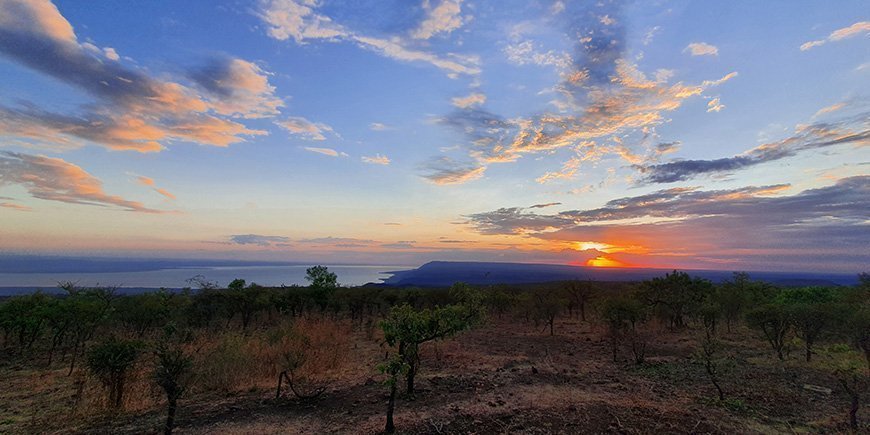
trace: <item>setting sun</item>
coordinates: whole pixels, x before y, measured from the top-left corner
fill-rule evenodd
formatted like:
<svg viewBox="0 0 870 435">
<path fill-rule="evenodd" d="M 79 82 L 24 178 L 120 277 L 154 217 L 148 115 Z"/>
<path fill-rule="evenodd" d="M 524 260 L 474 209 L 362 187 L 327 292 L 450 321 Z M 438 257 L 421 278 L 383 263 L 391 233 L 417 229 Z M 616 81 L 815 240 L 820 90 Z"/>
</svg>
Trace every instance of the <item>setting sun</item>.
<svg viewBox="0 0 870 435">
<path fill-rule="evenodd" d="M 603 256 L 598 257 L 594 258 L 587 261 L 586 265 L 594 267 L 628 267 L 627 265 L 619 261 Z"/>
</svg>

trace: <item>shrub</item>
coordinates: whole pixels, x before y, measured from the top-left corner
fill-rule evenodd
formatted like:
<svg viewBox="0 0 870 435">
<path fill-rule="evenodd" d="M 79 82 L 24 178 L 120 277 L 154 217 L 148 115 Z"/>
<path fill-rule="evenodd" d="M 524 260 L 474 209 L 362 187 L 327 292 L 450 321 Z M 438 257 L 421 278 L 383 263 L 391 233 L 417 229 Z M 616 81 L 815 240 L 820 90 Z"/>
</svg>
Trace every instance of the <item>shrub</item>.
<svg viewBox="0 0 870 435">
<path fill-rule="evenodd" d="M 123 405 L 123 397 L 126 375 L 135 362 L 142 347 L 141 342 L 137 341 L 118 339 L 113 337 L 94 346 L 88 353 L 87 364 L 89 369 L 101 382 L 108 391 L 109 405 L 120 409 Z"/>
</svg>

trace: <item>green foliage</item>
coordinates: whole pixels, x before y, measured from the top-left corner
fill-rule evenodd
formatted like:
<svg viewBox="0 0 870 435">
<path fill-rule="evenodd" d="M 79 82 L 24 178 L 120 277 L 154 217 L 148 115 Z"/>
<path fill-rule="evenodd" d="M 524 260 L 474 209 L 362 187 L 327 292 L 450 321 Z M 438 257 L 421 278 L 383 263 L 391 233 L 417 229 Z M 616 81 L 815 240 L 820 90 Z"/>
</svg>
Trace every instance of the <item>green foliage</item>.
<svg viewBox="0 0 870 435">
<path fill-rule="evenodd" d="M 126 375 L 137 359 L 143 344 L 138 341 L 120 339 L 113 337 L 96 345 L 88 352 L 87 365 L 92 374 L 96 376 L 108 390 L 109 396 L 109 404 L 120 409 L 123 405 L 123 395 Z"/>
<path fill-rule="evenodd" d="M 55 299 L 40 292 L 36 292 L 29 295 L 12 297 L 0 306 L 0 326 L 7 336 L 16 336 L 16 344 L 21 351 L 31 348 L 36 340 L 43 334 L 49 316 L 55 303 Z"/>
<path fill-rule="evenodd" d="M 306 271 L 306 280 L 310 283 L 309 286 L 313 292 L 312 294 L 314 302 L 323 312 L 330 303 L 333 294 L 338 287 L 337 278 L 336 274 L 328 271 L 327 267 L 319 265 L 308 268 Z"/>
<path fill-rule="evenodd" d="M 714 288 L 711 282 L 707 280 L 690 276 L 684 272 L 675 271 L 642 283 L 642 289 L 639 294 L 642 299 L 655 308 L 660 317 L 667 320 L 672 328 L 681 328 L 685 326 L 687 318 L 697 315 L 703 303 L 713 292 Z"/>
<path fill-rule="evenodd" d="M 310 287 L 322 290 L 330 290 L 338 287 L 337 276 L 335 273 L 329 272 L 327 267 L 320 265 L 309 267 L 306 271 L 306 280 L 310 283 Z"/>
<path fill-rule="evenodd" d="M 622 295 L 610 297 L 604 300 L 600 308 L 600 318 L 606 324 L 611 343 L 612 354 L 614 362 L 618 361 L 619 346 L 623 341 L 628 340 L 637 364 L 644 363 L 646 344 L 645 338 L 636 327 L 647 320 L 648 312 L 645 304 L 635 298 Z"/>
<path fill-rule="evenodd" d="M 164 329 L 163 338 L 156 344 L 154 353 L 156 358 L 156 362 L 152 376 L 155 382 L 164 392 L 167 398 L 167 419 L 164 426 L 164 434 L 171 434 L 174 428 L 175 415 L 177 408 L 177 402 L 187 389 L 193 375 L 193 358 L 185 352 L 184 345 L 190 341 L 192 337 L 190 331 L 177 329 L 174 325 L 167 325 Z"/>
<path fill-rule="evenodd" d="M 784 359 L 783 351 L 786 345 L 788 334 L 791 329 L 791 322 L 787 310 L 780 304 L 769 303 L 750 311 L 747 315 L 747 321 L 750 327 L 756 329 L 761 330 L 780 360 Z"/>
<path fill-rule="evenodd" d="M 406 303 L 392 308 L 388 315 L 380 324 L 387 344 L 397 348 L 398 355 L 408 366 L 406 377 L 408 395 L 412 396 L 414 392 L 414 378 L 419 365 L 419 346 L 429 341 L 450 337 L 478 323 L 483 320 L 482 294 L 463 283 L 458 283 L 451 287 L 450 294 L 459 303 L 419 310 Z"/>
</svg>

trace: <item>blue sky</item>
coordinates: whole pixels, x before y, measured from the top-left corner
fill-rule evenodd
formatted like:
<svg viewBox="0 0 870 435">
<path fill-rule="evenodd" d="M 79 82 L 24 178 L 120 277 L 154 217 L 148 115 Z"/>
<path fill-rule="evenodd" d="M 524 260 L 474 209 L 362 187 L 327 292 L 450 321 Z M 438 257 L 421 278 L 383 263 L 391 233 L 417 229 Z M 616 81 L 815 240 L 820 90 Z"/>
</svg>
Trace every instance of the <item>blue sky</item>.
<svg viewBox="0 0 870 435">
<path fill-rule="evenodd" d="M 272 0 L 249 2 L 144 2 L 0 0 L 0 250 L 5 252 L 229 258 L 368 263 L 416 264 L 435 259 L 530 261 L 596 265 L 767 270 L 815 270 L 857 272 L 870 263 L 867 196 L 870 192 L 867 95 L 870 90 L 870 21 L 865 2 L 609 2 L 421 0 L 405 1 Z"/>
</svg>

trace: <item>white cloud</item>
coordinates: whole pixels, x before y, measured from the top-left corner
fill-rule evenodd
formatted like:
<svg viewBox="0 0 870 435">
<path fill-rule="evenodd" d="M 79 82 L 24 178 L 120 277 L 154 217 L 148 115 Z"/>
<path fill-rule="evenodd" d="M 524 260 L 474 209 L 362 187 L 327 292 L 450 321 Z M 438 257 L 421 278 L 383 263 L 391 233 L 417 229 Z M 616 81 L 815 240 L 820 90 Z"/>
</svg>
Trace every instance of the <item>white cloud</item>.
<svg viewBox="0 0 870 435">
<path fill-rule="evenodd" d="M 426 12 L 426 17 L 417 28 L 410 33 L 413 39 L 428 39 L 439 33 L 449 33 L 462 26 L 464 20 L 460 17 L 462 0 L 442 0 L 437 6 L 432 7 L 429 0 L 424 0 L 423 7 Z"/>
<path fill-rule="evenodd" d="M 105 47 L 103 50 L 105 57 L 109 59 L 115 61 L 119 61 L 120 57 L 114 48 L 109 47 Z"/>
<path fill-rule="evenodd" d="M 362 162 L 370 164 L 388 165 L 392 162 L 388 157 L 380 154 L 376 154 L 376 156 L 362 156 L 361 158 Z"/>
<path fill-rule="evenodd" d="M 308 147 L 302 147 L 307 151 L 321 154 L 333 157 L 348 157 L 348 153 L 340 152 L 330 148 Z"/>
<path fill-rule="evenodd" d="M 374 131 L 382 131 L 391 130 L 394 128 L 392 127 L 382 123 L 375 122 L 370 124 L 370 129 Z"/>
<path fill-rule="evenodd" d="M 477 59 L 453 55 L 446 57 L 408 47 L 405 40 L 399 37 L 387 38 L 372 37 L 356 33 L 332 21 L 332 19 L 315 11 L 318 4 L 315 0 L 267 0 L 257 15 L 268 25 L 267 34 L 273 38 L 280 40 L 292 39 L 298 44 L 304 44 L 310 40 L 345 41 L 355 43 L 361 47 L 374 51 L 385 57 L 408 62 L 425 62 L 445 71 L 450 75 L 463 74 L 475 75 L 480 73 Z"/>
<path fill-rule="evenodd" d="M 304 140 L 322 141 L 326 139 L 324 133 L 334 133 L 333 128 L 326 124 L 322 123 L 315 123 L 303 117 L 290 117 L 284 120 L 274 122 L 275 124 L 285 129 L 292 134 L 299 136 Z"/>
<path fill-rule="evenodd" d="M 810 41 L 800 45 L 800 51 L 806 51 L 825 44 L 829 42 L 833 42 L 851 38 L 857 36 L 870 33 L 870 21 L 861 21 L 844 28 L 833 31 L 826 39 Z"/>
<path fill-rule="evenodd" d="M 515 64 L 520 65 L 532 64 L 540 66 L 554 66 L 561 69 L 567 69 L 571 64 L 571 58 L 567 53 L 550 50 L 546 52 L 537 51 L 532 40 L 527 40 L 519 43 L 509 45 L 505 47 L 504 51 L 509 61 Z"/>
<path fill-rule="evenodd" d="M 464 97 L 456 97 L 451 99 L 452 103 L 455 107 L 462 108 L 467 108 L 478 105 L 481 105 L 486 102 L 486 95 L 482 93 L 473 93 Z"/>
<path fill-rule="evenodd" d="M 718 48 L 710 44 L 703 42 L 693 42 L 688 45 L 682 52 L 689 52 L 693 56 L 718 56 Z"/>
<path fill-rule="evenodd" d="M 719 96 L 709 101 L 707 105 L 707 112 L 719 112 L 726 107 L 724 104 L 721 104 Z"/>
</svg>

